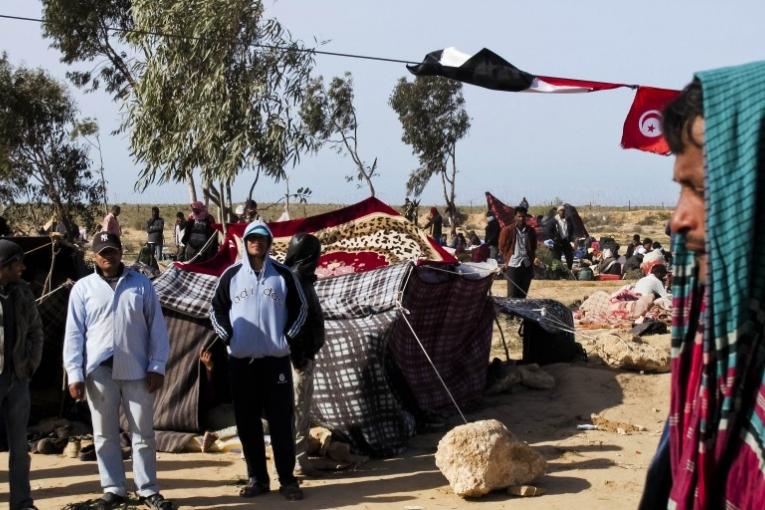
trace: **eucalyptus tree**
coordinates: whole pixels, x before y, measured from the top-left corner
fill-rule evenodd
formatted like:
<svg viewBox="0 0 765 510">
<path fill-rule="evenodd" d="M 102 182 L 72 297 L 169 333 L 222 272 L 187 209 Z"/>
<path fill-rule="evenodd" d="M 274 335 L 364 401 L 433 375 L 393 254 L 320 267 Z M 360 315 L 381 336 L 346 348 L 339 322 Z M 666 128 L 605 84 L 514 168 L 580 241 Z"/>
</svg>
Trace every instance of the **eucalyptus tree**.
<svg viewBox="0 0 765 510">
<path fill-rule="evenodd" d="M 150 184 L 183 180 L 195 167 L 200 170 L 206 196 L 229 214 L 232 205 L 231 185 L 243 171 L 256 171 L 278 181 L 285 178 L 287 167 L 298 162 L 302 153 L 317 149 L 319 142 L 308 134 L 299 116 L 300 106 L 305 99 L 315 58 L 277 20 L 266 17 L 262 2 L 249 0 L 133 0 L 132 12 L 136 30 L 128 35 L 128 41 L 149 56 L 139 67 L 140 72 L 129 103 L 127 119 L 133 155 L 142 168 L 136 186 L 140 191 Z"/>
<path fill-rule="evenodd" d="M 356 182 L 358 187 L 366 184 L 372 197 L 376 196 L 372 180 L 377 174 L 377 158 L 370 164 L 363 161 L 359 153 L 358 134 L 358 119 L 354 103 L 353 80 L 351 73 L 345 73 L 343 77 L 334 77 L 326 88 L 322 76 L 311 81 L 301 112 L 301 116 L 310 134 L 323 141 L 340 154 L 347 153 L 353 162 L 355 173 L 346 176 L 346 182 Z"/>
<path fill-rule="evenodd" d="M 10 64 L 6 54 L 0 57 L 0 199 L 6 204 L 23 204 L 35 209 L 42 208 L 52 212 L 72 236 L 77 236 L 76 218 L 80 218 L 88 229 L 93 223 L 103 191 L 102 183 L 91 173 L 87 147 L 81 140 L 81 122 L 77 117 L 77 110 L 65 87 L 40 69 L 31 69 L 20 66 L 15 68 Z"/>
<path fill-rule="evenodd" d="M 419 159 L 419 166 L 411 172 L 407 184 L 407 192 L 419 197 L 432 177 L 436 176 L 440 177 L 448 215 L 453 229 L 457 225 L 458 215 L 456 204 L 456 178 L 457 174 L 456 151 L 457 142 L 466 135 L 470 127 L 470 120 L 465 108 L 465 103 L 460 82 L 438 77 L 417 77 L 411 82 L 402 77 L 397 83 L 389 99 L 389 104 L 397 114 L 403 130 L 402 141 L 412 147 L 412 153 Z"/>
</svg>

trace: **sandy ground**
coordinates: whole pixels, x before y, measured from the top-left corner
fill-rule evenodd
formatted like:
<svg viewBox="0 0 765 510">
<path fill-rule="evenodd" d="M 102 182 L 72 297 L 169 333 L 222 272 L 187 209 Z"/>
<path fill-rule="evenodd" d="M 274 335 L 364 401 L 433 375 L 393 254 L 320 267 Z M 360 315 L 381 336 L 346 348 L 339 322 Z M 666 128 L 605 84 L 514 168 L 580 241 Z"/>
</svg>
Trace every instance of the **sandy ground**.
<svg viewBox="0 0 765 510">
<path fill-rule="evenodd" d="M 548 473 L 535 483 L 547 493 L 537 498 L 516 498 L 499 491 L 479 500 L 464 500 L 454 495 L 434 463 L 434 452 L 443 432 L 416 436 L 402 457 L 372 461 L 357 470 L 303 481 L 306 499 L 288 506 L 297 509 L 459 509 L 472 507 L 490 510 L 503 508 L 524 509 L 599 509 L 634 508 L 638 503 L 647 467 L 657 444 L 668 403 L 669 374 L 648 375 L 610 370 L 592 362 L 586 364 L 556 364 L 544 368 L 556 378 L 556 388 L 547 392 L 520 388 L 512 393 L 485 398 L 479 407 L 467 413 L 469 421 L 496 417 L 518 436 L 540 451 L 549 462 Z M 159 477 L 163 493 L 183 508 L 207 509 L 224 508 L 283 508 L 287 505 L 277 492 L 250 501 L 237 497 L 236 480 L 244 475 L 244 464 L 237 454 L 219 454 L 159 454 Z M 86 463 L 57 456 L 32 455 L 32 487 L 36 503 L 41 510 L 61 508 L 70 503 L 98 497 L 100 490 L 95 462 Z M 584 297 L 598 288 L 613 288 L 620 283 L 534 281 L 531 290 L 532 297 L 551 297 L 568 304 Z M 597 431 L 577 431 L 577 424 L 589 422 L 590 413 L 600 413 L 607 418 L 643 426 L 648 430 L 628 435 Z M 8 492 L 7 453 L 0 455 L 0 501 L 4 501 Z M 492 356 L 505 356 L 496 333 Z M 504 295 L 504 282 L 498 281 L 494 288 L 494 295 Z M 512 351 L 518 355 L 512 332 L 507 331 Z"/>
</svg>

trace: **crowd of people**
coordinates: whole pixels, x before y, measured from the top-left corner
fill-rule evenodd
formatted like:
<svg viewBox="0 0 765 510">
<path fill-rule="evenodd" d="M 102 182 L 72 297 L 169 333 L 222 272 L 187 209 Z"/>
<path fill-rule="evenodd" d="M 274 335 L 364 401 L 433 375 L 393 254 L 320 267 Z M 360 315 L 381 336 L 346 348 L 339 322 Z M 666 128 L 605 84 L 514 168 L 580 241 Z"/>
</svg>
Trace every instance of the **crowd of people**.
<svg viewBox="0 0 765 510">
<path fill-rule="evenodd" d="M 317 237 L 300 233 L 291 240 L 284 265 L 269 256 L 273 235 L 265 223 L 256 219 L 247 225 L 243 239 L 243 258 L 222 274 L 212 301 L 211 322 L 228 352 L 228 374 L 235 419 L 247 467 L 248 483 L 239 491 L 242 497 L 255 497 L 270 491 L 261 416 L 268 420 L 281 493 L 289 501 L 304 497 L 295 474 L 313 474 L 306 452 L 313 385 L 313 359 L 325 340 L 321 307 L 313 287 L 321 246 Z M 103 494 L 95 508 L 107 510 L 126 503 L 127 487 L 120 437 L 120 405 L 126 415 L 132 450 L 133 476 L 138 496 L 152 509 L 167 510 L 174 507 L 159 491 L 153 421 L 155 392 L 162 386 L 169 353 L 168 331 L 156 293 L 150 279 L 124 265 L 117 208 L 104 224 L 113 230 L 96 233 L 91 244 L 96 271 L 74 283 L 69 299 L 62 354 L 70 396 L 77 401 L 86 400 L 90 410 L 97 463 Z M 0 402 L 3 406 L 10 451 L 10 509 L 34 509 L 29 482 L 30 461 L 25 436 L 30 409 L 29 381 L 41 361 L 43 340 L 42 325 L 31 290 L 20 278 L 25 269 L 23 248 L 9 239 L 0 240 L 0 299 L 3 318 L 0 339 Z M 147 229 L 161 221 L 158 210 L 153 210 Z M 212 371 L 210 358 L 203 350 L 200 361 Z"/>
</svg>

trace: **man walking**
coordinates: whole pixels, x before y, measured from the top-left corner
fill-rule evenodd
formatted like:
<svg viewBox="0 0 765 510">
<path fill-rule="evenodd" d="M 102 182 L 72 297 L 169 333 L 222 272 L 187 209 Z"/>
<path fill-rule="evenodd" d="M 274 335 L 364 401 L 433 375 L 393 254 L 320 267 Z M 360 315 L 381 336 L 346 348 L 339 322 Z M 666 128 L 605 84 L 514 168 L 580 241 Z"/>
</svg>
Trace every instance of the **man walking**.
<svg viewBox="0 0 765 510">
<path fill-rule="evenodd" d="M 7 433 L 9 453 L 10 510 L 36 510 L 31 495 L 29 476 L 30 464 L 26 435 L 31 406 L 29 381 L 39 365 L 42 356 L 44 335 L 41 322 L 32 292 L 21 276 L 25 268 L 23 261 L 24 253 L 20 246 L 10 240 L 0 240 L 0 405 Z"/>
<path fill-rule="evenodd" d="M 566 219 L 565 205 L 560 205 L 557 209 L 557 214 L 552 222 L 551 229 L 551 236 L 553 243 L 552 253 L 554 260 L 560 261 L 562 254 L 565 258 L 567 267 L 571 270 L 573 263 L 573 250 L 572 243 L 575 239 L 573 225 Z"/>
<path fill-rule="evenodd" d="M 303 494 L 293 472 L 295 464 L 295 447 L 293 429 L 293 392 L 290 359 L 291 347 L 301 331 L 307 312 L 306 301 L 300 286 L 292 272 L 288 268 L 268 256 L 273 236 L 266 224 L 258 220 L 249 224 L 244 231 L 243 242 L 244 253 L 241 261 L 231 266 L 221 275 L 212 300 L 211 321 L 217 334 L 227 345 L 235 419 L 247 467 L 248 482 L 240 491 L 241 497 L 254 497 L 270 491 L 261 418 L 264 412 L 269 424 L 275 464 L 281 486 L 279 490 L 289 501 L 302 499 Z"/>
<path fill-rule="evenodd" d="M 145 276 L 124 267 L 122 263 L 122 248 L 119 236 L 102 231 L 94 236 L 93 247 L 96 272 L 80 280 L 71 288 L 64 342 L 64 365 L 68 378 L 70 395 L 78 401 L 86 397 L 90 408 L 98 467 L 104 493 L 97 505 L 98 510 L 108 510 L 124 503 L 127 495 L 125 474 L 120 443 L 120 404 L 127 418 L 133 451 L 133 470 L 138 496 L 151 508 L 157 510 L 172 510 L 172 504 L 159 493 L 156 476 L 156 450 L 153 425 L 154 393 L 162 386 L 169 349 L 168 335 L 158 298 L 151 283 Z"/>
<path fill-rule="evenodd" d="M 506 271 L 507 287 L 507 297 L 516 298 L 526 298 L 533 275 L 533 263 L 535 259 L 537 244 L 536 233 L 527 226 L 527 210 L 517 206 L 515 213 L 514 224 L 505 226 L 500 232 L 499 241 L 499 248 L 503 258 L 503 265 Z"/>
<path fill-rule="evenodd" d="M 147 222 L 146 226 L 147 236 L 147 243 L 152 254 L 156 261 L 159 262 L 162 258 L 163 243 L 164 219 L 160 217 L 160 212 L 158 207 L 154 206 L 151 210 L 151 217 Z"/>
<path fill-rule="evenodd" d="M 296 275 L 306 299 L 308 310 L 305 323 L 299 335 L 294 339 L 291 351 L 293 370 L 295 401 L 295 422 L 296 474 L 304 476 L 316 475 L 316 471 L 310 464 L 307 453 L 310 425 L 310 412 L 313 398 L 314 358 L 324 343 L 325 339 L 325 329 L 321 306 L 314 285 L 317 279 L 315 272 L 321 253 L 321 244 L 318 238 L 310 234 L 300 233 L 291 238 L 285 259 L 285 263 Z"/>
</svg>

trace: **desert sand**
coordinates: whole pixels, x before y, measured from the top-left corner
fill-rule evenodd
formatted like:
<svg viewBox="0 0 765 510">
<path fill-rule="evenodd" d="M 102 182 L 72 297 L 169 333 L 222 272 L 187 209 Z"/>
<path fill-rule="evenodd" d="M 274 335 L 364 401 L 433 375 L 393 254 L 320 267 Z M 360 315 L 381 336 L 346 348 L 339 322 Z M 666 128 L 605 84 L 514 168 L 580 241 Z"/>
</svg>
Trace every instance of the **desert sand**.
<svg viewBox="0 0 765 510">
<path fill-rule="evenodd" d="M 616 509 L 637 507 L 646 471 L 657 444 L 668 405 L 669 374 L 642 374 L 608 369 L 595 360 L 585 363 L 547 365 L 545 369 L 556 378 L 556 388 L 548 391 L 520 388 L 509 394 L 487 397 L 476 408 L 466 410 L 468 421 L 495 418 L 506 424 L 511 431 L 542 453 L 549 463 L 549 472 L 535 483 L 546 494 L 531 498 L 518 498 L 499 491 L 477 500 L 464 500 L 454 495 L 433 461 L 438 441 L 450 427 L 460 423 L 452 418 L 445 430 L 414 437 L 404 455 L 396 458 L 373 460 L 357 469 L 304 480 L 305 501 L 287 504 L 277 492 L 249 500 L 238 497 L 237 481 L 245 475 L 244 462 L 237 453 L 203 454 L 159 454 L 159 478 L 163 494 L 175 501 L 179 508 L 208 509 L 226 508 L 363 509 L 448 509 L 477 508 L 491 510 L 503 508 L 524 509 Z M 96 463 L 69 459 L 60 455 L 32 455 L 32 487 L 37 506 L 42 510 L 59 509 L 100 495 Z M 619 282 L 533 281 L 531 297 L 551 297 L 568 304 L 584 297 L 599 288 L 614 289 Z M 645 431 L 624 435 L 613 432 L 576 430 L 578 424 L 589 423 L 590 413 L 599 413 L 607 418 L 645 427 Z M 4 500 L 8 493 L 7 453 L 0 453 L 0 496 Z M 496 330 L 492 356 L 503 358 L 504 354 Z M 506 331 L 515 358 L 520 356 L 512 331 Z M 496 281 L 493 291 L 495 295 L 504 295 L 504 281 Z M 271 488 L 278 487 L 274 475 Z"/>
</svg>

